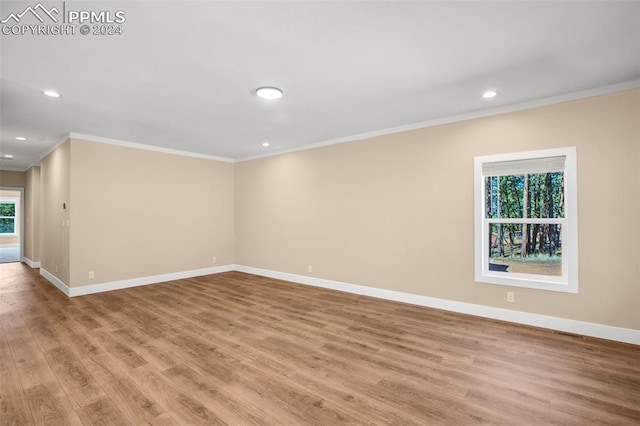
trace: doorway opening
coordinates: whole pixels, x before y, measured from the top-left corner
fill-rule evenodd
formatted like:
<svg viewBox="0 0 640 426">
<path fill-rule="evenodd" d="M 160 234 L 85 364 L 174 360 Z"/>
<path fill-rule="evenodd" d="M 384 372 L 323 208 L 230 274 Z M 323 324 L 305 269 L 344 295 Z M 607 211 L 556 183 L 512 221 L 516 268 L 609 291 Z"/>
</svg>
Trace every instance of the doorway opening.
<svg viewBox="0 0 640 426">
<path fill-rule="evenodd" d="M 24 188 L 0 187 L 0 263 L 21 262 L 23 257 L 24 233 L 24 217 L 23 210 Z"/>
</svg>

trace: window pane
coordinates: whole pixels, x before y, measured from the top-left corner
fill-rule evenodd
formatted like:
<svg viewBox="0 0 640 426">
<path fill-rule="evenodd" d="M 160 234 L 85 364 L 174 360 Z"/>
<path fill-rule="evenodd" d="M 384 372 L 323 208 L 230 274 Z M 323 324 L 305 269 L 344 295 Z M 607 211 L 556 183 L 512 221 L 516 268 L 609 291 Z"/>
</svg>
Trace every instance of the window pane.
<svg viewBox="0 0 640 426">
<path fill-rule="evenodd" d="M 485 205 L 486 209 L 485 214 L 487 218 L 523 218 L 523 207 L 524 187 L 525 177 L 522 175 L 510 175 L 508 176 L 501 176 L 485 177 Z"/>
<path fill-rule="evenodd" d="M 485 218 L 564 218 L 564 172 L 558 172 L 522 175 L 513 175 L 485 177 Z"/>
<path fill-rule="evenodd" d="M 13 218 L 0 218 L 0 234 L 5 234 L 9 233 L 11 234 L 15 233 L 15 222 Z"/>
<path fill-rule="evenodd" d="M 489 225 L 489 261 L 488 270 L 497 272 L 534 274 L 552 276 L 562 276 L 562 258 L 561 224 L 493 224 Z"/>
<path fill-rule="evenodd" d="M 0 216 L 15 216 L 15 203 L 0 203 Z"/>
<path fill-rule="evenodd" d="M 508 176 L 500 176 L 500 217 L 505 218 L 523 218 L 523 213 L 524 189 L 525 176 L 521 175 L 510 175 Z"/>
<path fill-rule="evenodd" d="M 485 177 L 485 218 L 498 218 L 499 207 L 498 198 L 498 177 Z"/>
<path fill-rule="evenodd" d="M 564 172 L 555 172 L 553 173 L 548 173 L 532 174 L 528 175 L 528 195 L 528 213 L 527 217 L 534 218 L 564 218 Z"/>
</svg>

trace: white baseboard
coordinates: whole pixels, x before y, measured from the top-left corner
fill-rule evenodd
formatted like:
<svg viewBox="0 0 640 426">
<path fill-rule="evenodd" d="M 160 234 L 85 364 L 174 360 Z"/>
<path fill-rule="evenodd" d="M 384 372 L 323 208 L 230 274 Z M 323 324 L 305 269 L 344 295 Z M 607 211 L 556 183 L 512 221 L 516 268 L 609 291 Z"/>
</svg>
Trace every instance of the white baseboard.
<svg viewBox="0 0 640 426">
<path fill-rule="evenodd" d="M 78 287 L 69 287 L 69 297 L 79 296 L 97 293 L 128 288 L 164 282 L 201 276 L 224 272 L 233 271 L 235 265 L 226 265 L 221 266 L 171 273 L 150 276 L 102 283 Z"/>
<path fill-rule="evenodd" d="M 40 268 L 41 266 L 41 262 L 39 261 L 33 261 L 26 257 L 22 257 L 22 262 L 28 265 L 29 267 L 34 268 Z"/>
<path fill-rule="evenodd" d="M 41 275 L 55 286 L 66 295 L 70 297 L 70 289 L 68 286 L 55 276 L 49 272 L 45 269 L 41 267 L 40 270 L 40 275 Z"/>
<path fill-rule="evenodd" d="M 640 345 L 640 330 L 630 329 L 524 312 L 425 296 L 311 277 L 239 265 L 230 264 L 222 266 L 109 282 L 79 287 L 69 287 L 44 268 L 40 268 L 40 274 L 68 296 L 72 297 L 189 278 L 232 271 L 237 271 L 308 285 L 389 300 L 505 321 L 587 336 Z"/>
<path fill-rule="evenodd" d="M 234 270 L 242 272 L 308 285 L 401 302 L 440 309 L 494 319 L 571 333 L 633 344 L 640 345 L 640 330 L 630 329 L 530 313 L 430 297 L 377 288 L 275 271 L 238 265 L 237 264 Z"/>
<path fill-rule="evenodd" d="M 78 287 L 69 287 L 54 275 L 40 266 L 40 262 L 37 262 L 41 275 L 69 297 L 79 296 L 104 292 L 158 283 L 201 276 L 215 274 L 224 272 L 235 271 L 235 266 L 233 264 L 179 272 L 156 275 L 152 276 L 108 282 Z"/>
</svg>

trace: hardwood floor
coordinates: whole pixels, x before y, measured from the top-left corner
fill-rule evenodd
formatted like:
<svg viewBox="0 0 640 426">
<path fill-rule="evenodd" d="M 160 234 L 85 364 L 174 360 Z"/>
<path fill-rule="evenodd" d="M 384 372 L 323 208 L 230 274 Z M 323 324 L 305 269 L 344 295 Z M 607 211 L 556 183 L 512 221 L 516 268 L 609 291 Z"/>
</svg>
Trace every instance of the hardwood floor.
<svg viewBox="0 0 640 426">
<path fill-rule="evenodd" d="M 322 425 L 351 424 L 456 425 L 479 424 L 530 425 L 640 424 L 640 347 L 595 339 L 584 339 L 518 325 L 283 282 L 234 272 L 69 299 L 32 270 L 21 264 L 0 264 L 0 425 L 25 424 L 131 424 L 172 425 L 227 424 Z"/>
</svg>

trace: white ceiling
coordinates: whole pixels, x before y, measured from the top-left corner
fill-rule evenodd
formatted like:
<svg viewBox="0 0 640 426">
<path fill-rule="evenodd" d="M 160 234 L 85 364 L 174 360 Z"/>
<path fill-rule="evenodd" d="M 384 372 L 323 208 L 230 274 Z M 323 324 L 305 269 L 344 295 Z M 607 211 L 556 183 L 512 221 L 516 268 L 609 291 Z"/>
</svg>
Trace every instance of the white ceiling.
<svg viewBox="0 0 640 426">
<path fill-rule="evenodd" d="M 1 160 L 0 167 L 25 168 L 35 163 L 67 133 L 72 132 L 233 159 L 241 159 L 352 136 L 627 82 L 640 80 L 640 2 L 235 2 L 66 2 L 66 8 L 127 12 L 122 35 L 104 36 L 89 35 L 57 36 L 3 35 L 1 45 L 1 153 L 14 154 L 15 160 Z M 265 102 L 252 93 L 260 85 L 275 85 L 285 90 L 283 99 Z M 31 3 L 2 2 L 1 19 Z M 42 89 L 57 89 L 64 97 L 55 100 L 41 95 Z M 480 97 L 486 88 L 497 88 L 499 96 L 489 101 Z M 16 141 L 15 136 L 26 136 L 27 142 Z M 268 149 L 260 145 L 265 141 L 272 143 Z M 48 7 L 62 2 L 43 2 Z"/>
</svg>

